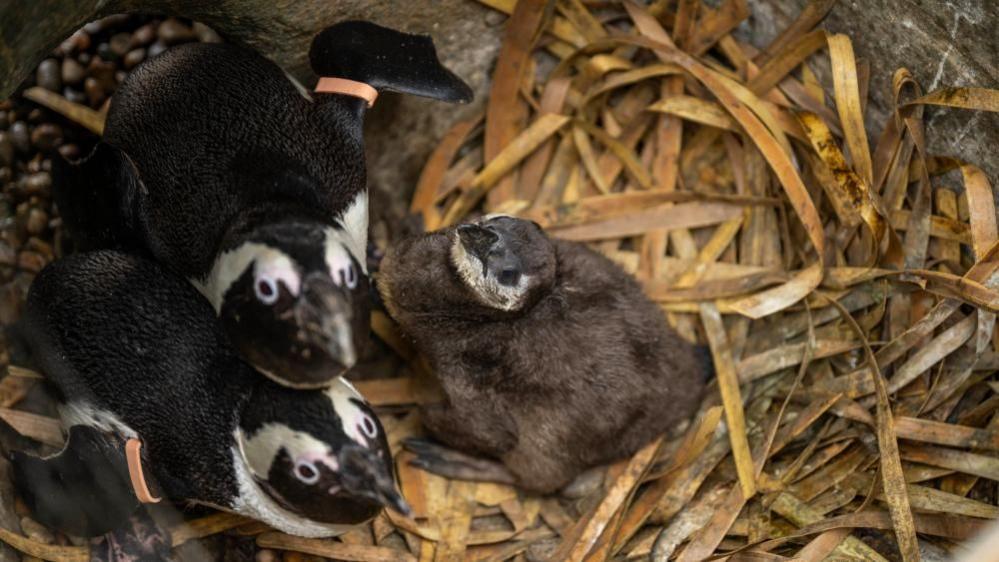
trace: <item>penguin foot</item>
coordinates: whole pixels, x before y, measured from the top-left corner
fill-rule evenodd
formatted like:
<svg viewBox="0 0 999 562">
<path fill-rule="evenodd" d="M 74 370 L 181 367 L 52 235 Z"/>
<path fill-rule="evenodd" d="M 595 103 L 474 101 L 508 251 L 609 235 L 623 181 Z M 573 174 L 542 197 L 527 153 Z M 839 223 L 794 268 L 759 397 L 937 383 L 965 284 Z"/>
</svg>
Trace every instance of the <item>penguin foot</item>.
<svg viewBox="0 0 999 562">
<path fill-rule="evenodd" d="M 451 479 L 501 483 L 512 485 L 516 485 L 516 478 L 504 465 L 498 462 L 466 454 L 435 443 L 429 440 L 420 438 L 410 438 L 403 441 L 404 448 L 417 455 L 409 464 L 431 473 Z"/>
</svg>

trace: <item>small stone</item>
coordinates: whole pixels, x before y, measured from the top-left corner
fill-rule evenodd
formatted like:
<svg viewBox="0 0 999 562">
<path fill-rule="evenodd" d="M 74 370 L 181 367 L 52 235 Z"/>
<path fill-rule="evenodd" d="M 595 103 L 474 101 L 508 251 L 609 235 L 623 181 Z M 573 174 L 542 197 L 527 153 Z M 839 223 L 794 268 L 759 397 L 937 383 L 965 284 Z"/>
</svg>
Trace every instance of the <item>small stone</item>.
<svg viewBox="0 0 999 562">
<path fill-rule="evenodd" d="M 45 231 L 48 225 L 48 216 L 46 212 L 36 207 L 29 210 L 26 226 L 27 232 L 32 235 L 40 235 Z"/>
<path fill-rule="evenodd" d="M 118 56 L 122 56 L 130 50 L 132 37 L 129 33 L 121 32 L 123 33 L 118 33 L 112 36 L 109 41 L 109 46 L 112 52 Z"/>
<path fill-rule="evenodd" d="M 2 186 L 10 180 L 12 176 L 12 172 L 10 167 L 6 166 L 0 166 L 0 186 Z"/>
<path fill-rule="evenodd" d="M 16 121 L 10 128 L 11 141 L 12 141 L 14 147 L 18 152 L 25 153 L 29 152 L 31 148 L 30 135 L 27 124 L 23 121 Z"/>
<path fill-rule="evenodd" d="M 111 91 L 115 86 L 115 73 L 118 69 L 115 64 L 101 60 L 100 57 L 92 60 L 88 67 L 88 76 L 98 81 L 99 84 L 105 93 Z"/>
<path fill-rule="evenodd" d="M 131 39 L 131 47 L 144 47 L 156 39 L 156 25 L 153 23 L 149 23 L 140 27 L 133 32 Z"/>
<path fill-rule="evenodd" d="M 0 131 L 0 167 L 4 167 L 12 165 L 14 161 L 14 145 L 12 139 L 12 135 L 10 132 Z"/>
<path fill-rule="evenodd" d="M 173 45 L 191 41 L 195 39 L 193 31 L 187 26 L 175 18 L 169 18 L 159 25 L 157 32 L 158 38 L 168 45 Z"/>
<path fill-rule="evenodd" d="M 32 539 L 47 544 L 52 544 L 54 541 L 54 534 L 36 521 L 29 517 L 23 517 L 20 522 L 20 525 L 25 534 Z"/>
<path fill-rule="evenodd" d="M 23 192 L 26 196 L 37 196 L 48 197 L 50 193 L 52 183 L 50 173 L 43 171 L 24 176 L 19 180 L 20 186 Z"/>
<path fill-rule="evenodd" d="M 0 111 L 0 130 L 6 130 L 9 126 L 9 122 L 8 115 L 6 111 Z"/>
<path fill-rule="evenodd" d="M 130 69 L 142 62 L 146 56 L 146 50 L 142 48 L 130 50 L 125 56 L 123 62 L 126 69 Z"/>
<path fill-rule="evenodd" d="M 46 257 L 36 252 L 30 251 L 21 251 L 18 255 L 18 267 L 24 271 L 34 273 L 38 273 L 44 268 L 47 263 Z"/>
<path fill-rule="evenodd" d="M 0 265 L 11 266 L 16 264 L 16 251 L 5 241 L 0 239 Z"/>
<path fill-rule="evenodd" d="M 103 102 L 106 97 L 105 93 L 98 80 L 92 77 L 88 77 L 84 83 L 84 89 L 91 107 L 98 107 Z"/>
<path fill-rule="evenodd" d="M 110 44 L 106 43 L 100 43 L 97 47 L 97 54 L 99 58 L 105 61 L 114 61 L 119 57 L 111 49 Z"/>
<path fill-rule="evenodd" d="M 127 72 L 123 70 L 120 70 L 115 73 L 115 81 L 119 84 L 124 81 L 127 76 Z"/>
<path fill-rule="evenodd" d="M 192 29 L 198 40 L 203 43 L 218 43 L 222 42 L 222 38 L 215 30 L 200 22 L 194 22 L 192 28 Z"/>
<path fill-rule="evenodd" d="M 63 91 L 63 96 L 69 101 L 74 103 L 83 104 L 87 103 L 87 95 L 79 90 L 67 87 Z"/>
<path fill-rule="evenodd" d="M 53 92 L 58 92 L 62 89 L 60 65 L 56 59 L 49 58 L 42 61 L 39 65 L 36 72 L 36 78 L 37 84 L 43 88 Z"/>
<path fill-rule="evenodd" d="M 64 54 L 68 56 L 75 52 L 85 51 L 91 46 L 91 39 L 89 34 L 85 30 L 81 29 L 74 33 L 60 44 L 59 48 Z"/>
<path fill-rule="evenodd" d="M 63 134 L 62 130 L 58 125 L 51 123 L 43 123 L 35 128 L 31 135 L 32 144 L 39 150 L 43 152 L 49 152 L 55 149 L 62 141 Z"/>
<path fill-rule="evenodd" d="M 91 53 L 87 52 L 82 52 L 77 56 L 77 60 L 84 65 L 88 65 L 91 61 L 93 57 L 92 57 Z"/>
<path fill-rule="evenodd" d="M 44 241 L 37 237 L 32 237 L 24 244 L 24 249 L 36 252 L 44 256 L 48 260 L 53 259 L 54 253 L 52 245 Z"/>
<path fill-rule="evenodd" d="M 266 549 L 261 549 L 256 553 L 255 558 L 255 562 L 277 562 L 278 558 L 276 553 L 274 550 Z"/>
<path fill-rule="evenodd" d="M 163 42 L 158 40 L 148 47 L 147 55 L 147 59 L 150 59 L 160 54 L 166 50 L 168 46 Z"/>
<path fill-rule="evenodd" d="M 27 119 L 28 122 L 34 124 L 40 123 L 48 119 L 44 110 L 40 108 L 33 108 L 28 112 Z"/>
<path fill-rule="evenodd" d="M 68 160 L 77 160 L 80 156 L 80 149 L 78 145 L 70 143 L 59 146 L 58 151 L 62 157 Z"/>
<path fill-rule="evenodd" d="M 85 69 L 76 59 L 69 57 L 63 59 L 61 70 L 62 83 L 75 85 L 83 81 L 86 75 Z"/>
</svg>

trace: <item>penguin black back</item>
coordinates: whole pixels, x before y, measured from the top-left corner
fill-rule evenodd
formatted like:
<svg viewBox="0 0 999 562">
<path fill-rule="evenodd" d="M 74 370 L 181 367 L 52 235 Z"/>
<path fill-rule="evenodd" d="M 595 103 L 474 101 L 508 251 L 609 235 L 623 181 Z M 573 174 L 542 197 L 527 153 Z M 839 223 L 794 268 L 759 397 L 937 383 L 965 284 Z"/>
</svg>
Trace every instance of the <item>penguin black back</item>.
<svg viewBox="0 0 999 562">
<path fill-rule="evenodd" d="M 106 123 L 104 143 L 68 177 L 76 177 L 54 188 L 59 205 L 74 208 L 66 214 L 67 229 L 89 247 L 138 248 L 196 284 L 214 307 L 236 347 L 258 369 L 283 385 L 318 388 L 353 365 L 368 335 L 369 301 L 366 261 L 368 211 L 362 131 L 365 100 L 340 93 L 309 93 L 272 62 L 249 50 L 229 44 L 189 44 L 172 49 L 139 65 L 124 81 L 113 98 Z M 316 73 L 337 72 L 340 79 L 369 81 L 375 88 L 413 93 L 449 101 L 468 101 L 471 90 L 439 63 L 430 38 L 413 36 L 363 22 L 346 22 L 330 27 L 314 40 L 310 54 Z"/>
</svg>

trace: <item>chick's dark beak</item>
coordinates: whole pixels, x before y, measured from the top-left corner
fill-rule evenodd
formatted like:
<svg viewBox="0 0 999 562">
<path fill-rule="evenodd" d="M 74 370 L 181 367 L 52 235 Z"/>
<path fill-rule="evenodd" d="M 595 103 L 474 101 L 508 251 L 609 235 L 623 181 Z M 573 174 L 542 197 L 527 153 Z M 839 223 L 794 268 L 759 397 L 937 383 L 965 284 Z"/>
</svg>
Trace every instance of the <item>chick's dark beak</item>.
<svg viewBox="0 0 999 562">
<path fill-rule="evenodd" d="M 412 512 L 411 508 L 402 496 L 395 484 L 390 464 L 370 450 L 357 445 L 348 445 L 343 448 L 338 456 L 342 487 L 349 493 L 375 501 L 408 517 Z"/>
<path fill-rule="evenodd" d="M 492 248 L 499 240 L 499 236 L 493 231 L 475 224 L 462 224 L 457 229 L 458 234 L 462 244 L 468 252 L 475 256 L 485 265 L 489 253 Z"/>
<path fill-rule="evenodd" d="M 327 276 L 320 273 L 311 273 L 304 279 L 300 296 L 295 307 L 295 315 L 299 326 L 304 332 L 305 340 L 323 351 L 332 359 L 338 362 L 345 370 L 351 368 L 357 361 L 358 350 L 354 342 L 353 313 L 350 293 L 345 289 L 337 285 Z"/>
</svg>

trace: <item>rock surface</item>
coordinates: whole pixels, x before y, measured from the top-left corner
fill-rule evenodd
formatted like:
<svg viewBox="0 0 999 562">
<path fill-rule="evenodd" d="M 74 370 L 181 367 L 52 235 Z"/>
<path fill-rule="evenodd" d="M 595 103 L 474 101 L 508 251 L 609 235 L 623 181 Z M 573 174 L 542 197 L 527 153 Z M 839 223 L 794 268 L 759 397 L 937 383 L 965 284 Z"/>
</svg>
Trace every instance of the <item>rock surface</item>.
<svg viewBox="0 0 999 562">
<path fill-rule="evenodd" d="M 869 131 L 880 132 L 891 109 L 891 81 L 894 70 L 907 67 L 926 92 L 945 86 L 975 86 L 999 89 L 999 2 L 990 0 L 838 0 L 823 24 L 831 32 L 848 34 L 852 39 L 857 58 L 871 63 L 870 100 L 866 117 Z M 929 108 L 926 113 L 928 149 L 931 153 L 958 157 L 985 169 L 995 191 L 999 186 L 999 160 L 995 156 L 995 148 L 999 143 L 999 114 L 942 108 Z M 809 0 L 750 0 L 753 15 L 740 32 L 758 46 L 766 44 L 800 12 Z M 873 147 L 877 137 L 871 139 Z"/>
</svg>

